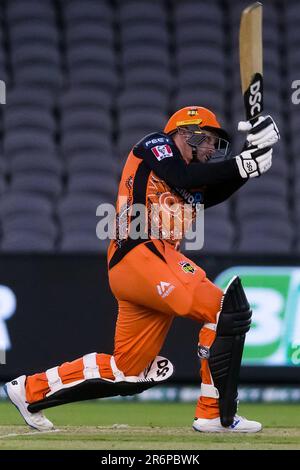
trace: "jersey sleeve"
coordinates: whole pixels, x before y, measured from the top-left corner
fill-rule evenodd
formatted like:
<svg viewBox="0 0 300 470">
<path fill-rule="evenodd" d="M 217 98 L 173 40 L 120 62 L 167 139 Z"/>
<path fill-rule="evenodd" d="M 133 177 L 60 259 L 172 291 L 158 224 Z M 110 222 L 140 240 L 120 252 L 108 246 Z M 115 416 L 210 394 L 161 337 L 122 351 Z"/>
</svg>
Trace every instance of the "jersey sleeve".
<svg viewBox="0 0 300 470">
<path fill-rule="evenodd" d="M 211 185 L 206 187 L 204 194 L 203 204 L 205 209 L 207 209 L 213 206 L 221 203 L 226 200 L 246 183 L 249 180 L 244 179 L 238 180 L 234 179 L 219 185 Z"/>
<path fill-rule="evenodd" d="M 150 169 L 159 177 L 172 187 L 191 189 L 204 185 L 215 184 L 219 184 L 233 180 L 241 182 L 242 179 L 239 173 L 235 160 L 230 160 L 217 163 L 194 163 L 186 164 L 181 155 L 172 138 L 164 134 L 156 133 L 158 134 L 151 134 L 140 141 L 133 149 L 133 153 L 136 157 L 141 158 Z"/>
</svg>

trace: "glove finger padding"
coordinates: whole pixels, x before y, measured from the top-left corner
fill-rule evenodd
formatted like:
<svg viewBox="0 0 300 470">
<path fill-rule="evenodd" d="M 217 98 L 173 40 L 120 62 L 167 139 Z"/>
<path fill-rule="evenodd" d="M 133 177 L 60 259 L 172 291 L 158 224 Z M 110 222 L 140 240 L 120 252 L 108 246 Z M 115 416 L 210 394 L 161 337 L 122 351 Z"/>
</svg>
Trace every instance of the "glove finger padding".
<svg viewBox="0 0 300 470">
<path fill-rule="evenodd" d="M 272 157 L 272 149 L 269 149 L 268 151 L 259 156 L 256 156 L 254 157 L 257 163 L 258 161 L 259 165 L 261 163 L 265 160 L 270 159 L 268 158 Z"/>
<path fill-rule="evenodd" d="M 260 116 L 254 121 L 255 120 L 249 121 L 240 121 L 238 124 L 238 131 L 245 132 L 252 132 L 253 129 L 258 126 L 265 121 L 266 118 L 262 116 Z M 258 132 L 260 129 L 261 128 L 258 128 Z"/>
<path fill-rule="evenodd" d="M 257 147 L 245 150 L 240 155 L 235 158 L 240 175 L 243 178 L 248 178 L 257 177 L 268 170 L 272 163 L 272 149 L 270 148 L 257 149 Z"/>
<path fill-rule="evenodd" d="M 262 174 L 269 170 L 272 165 L 272 154 L 268 159 L 264 160 L 259 166 L 260 173 Z"/>
<path fill-rule="evenodd" d="M 268 136 L 269 134 L 274 132 L 276 135 L 276 132 L 273 125 L 271 123 L 270 125 L 259 132 L 254 134 L 255 133 L 251 133 L 247 136 L 247 140 L 250 142 L 256 141 Z M 254 143 L 253 145 L 255 145 Z"/>
<path fill-rule="evenodd" d="M 273 152 L 272 148 L 263 148 L 265 149 L 261 149 L 257 150 L 252 154 L 254 158 L 258 165 L 258 168 L 259 176 L 267 171 L 268 171 L 272 164 L 272 152 Z M 250 175 L 251 178 L 255 175 Z"/>
<path fill-rule="evenodd" d="M 247 136 L 247 141 L 248 141 L 250 145 L 256 146 L 259 148 L 269 147 L 273 145 L 277 142 L 279 138 L 278 134 L 274 128 L 272 127 L 274 126 L 269 126 L 268 128 L 261 132 L 257 134 L 249 134 L 249 136 Z"/>
<path fill-rule="evenodd" d="M 256 146 L 259 148 L 269 147 L 274 145 L 280 138 L 280 134 L 278 128 L 275 123 L 272 117 L 270 115 L 266 116 L 260 116 L 253 125 L 250 121 L 241 121 L 238 125 L 238 130 L 248 132 L 247 138 L 246 140 L 249 145 Z"/>
<path fill-rule="evenodd" d="M 238 124 L 238 131 L 245 132 L 249 132 L 252 128 L 252 126 L 250 122 L 248 121 L 240 121 Z"/>
<path fill-rule="evenodd" d="M 271 124 L 271 126 L 275 124 L 274 120 L 269 115 L 265 117 L 261 116 L 260 116 L 251 129 L 250 135 L 251 134 L 257 134 L 259 133 L 270 126 Z"/>
</svg>

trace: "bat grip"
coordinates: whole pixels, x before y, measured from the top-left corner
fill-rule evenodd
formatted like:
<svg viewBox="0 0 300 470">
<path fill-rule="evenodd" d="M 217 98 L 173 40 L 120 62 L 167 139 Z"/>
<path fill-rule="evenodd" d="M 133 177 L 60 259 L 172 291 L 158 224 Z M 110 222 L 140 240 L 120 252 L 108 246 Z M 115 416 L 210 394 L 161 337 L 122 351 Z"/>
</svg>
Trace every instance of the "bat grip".
<svg viewBox="0 0 300 470">
<path fill-rule="evenodd" d="M 261 113 L 258 114 L 252 118 L 249 119 L 249 122 L 253 125 L 258 121 L 258 117 L 259 118 Z"/>
</svg>

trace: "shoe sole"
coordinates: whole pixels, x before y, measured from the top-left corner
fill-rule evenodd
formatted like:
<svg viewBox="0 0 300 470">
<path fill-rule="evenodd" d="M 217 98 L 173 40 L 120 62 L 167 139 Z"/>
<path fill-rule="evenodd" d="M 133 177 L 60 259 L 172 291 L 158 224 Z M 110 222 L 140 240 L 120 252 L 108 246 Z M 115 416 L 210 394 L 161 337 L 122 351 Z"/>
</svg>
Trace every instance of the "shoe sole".
<svg viewBox="0 0 300 470">
<path fill-rule="evenodd" d="M 6 383 L 3 387 L 4 391 L 6 394 L 11 403 L 12 403 L 19 412 L 25 422 L 30 428 L 42 432 L 40 431 L 52 430 L 50 429 L 42 429 L 42 430 L 35 426 L 31 424 L 27 421 L 18 405 L 17 405 L 13 399 L 13 398 L 9 393 L 8 388 Z"/>
<path fill-rule="evenodd" d="M 223 429 L 217 428 L 213 428 L 200 430 L 198 429 L 194 426 L 192 426 L 195 431 L 197 432 L 201 432 L 219 433 L 255 433 L 260 432 L 262 428 L 255 430 L 233 430 L 225 428 Z"/>
</svg>

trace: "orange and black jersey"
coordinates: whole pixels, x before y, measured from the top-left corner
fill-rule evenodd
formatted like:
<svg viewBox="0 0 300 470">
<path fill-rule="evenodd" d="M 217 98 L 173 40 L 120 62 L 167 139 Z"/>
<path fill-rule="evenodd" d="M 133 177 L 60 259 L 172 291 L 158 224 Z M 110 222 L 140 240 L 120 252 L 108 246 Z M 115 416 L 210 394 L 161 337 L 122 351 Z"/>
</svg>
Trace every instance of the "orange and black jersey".
<svg viewBox="0 0 300 470">
<path fill-rule="evenodd" d="M 116 239 L 111 242 L 108 253 L 108 259 L 112 261 L 112 257 L 116 260 L 122 257 L 133 247 L 152 238 L 151 234 L 156 233 L 155 238 L 163 238 L 176 247 L 184 235 L 184 231 L 178 231 L 178 225 L 175 218 L 180 215 L 182 221 L 183 208 L 189 206 L 194 218 L 199 204 L 204 204 L 205 209 L 223 201 L 244 184 L 245 180 L 241 178 L 235 161 L 231 160 L 215 163 L 194 163 L 186 164 L 181 155 L 171 136 L 163 133 L 153 133 L 145 137 L 134 146 L 128 157 L 124 167 L 120 183 L 116 210 L 117 212 Z M 150 211 L 144 216 L 147 220 L 146 229 L 143 239 L 132 240 L 130 236 L 130 228 L 135 218 L 131 212 L 132 204 L 141 204 L 147 208 L 155 206 L 169 213 L 172 219 L 169 234 L 164 233 L 165 229 L 162 216 L 149 218 Z M 157 225 L 153 231 L 153 223 Z M 172 207 L 177 209 L 172 213 Z"/>
</svg>

